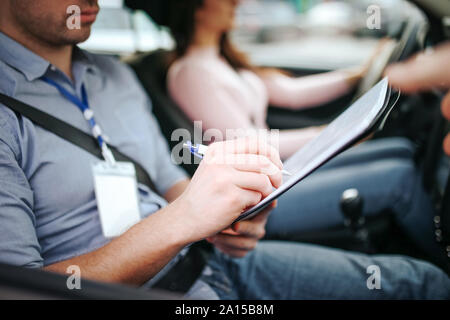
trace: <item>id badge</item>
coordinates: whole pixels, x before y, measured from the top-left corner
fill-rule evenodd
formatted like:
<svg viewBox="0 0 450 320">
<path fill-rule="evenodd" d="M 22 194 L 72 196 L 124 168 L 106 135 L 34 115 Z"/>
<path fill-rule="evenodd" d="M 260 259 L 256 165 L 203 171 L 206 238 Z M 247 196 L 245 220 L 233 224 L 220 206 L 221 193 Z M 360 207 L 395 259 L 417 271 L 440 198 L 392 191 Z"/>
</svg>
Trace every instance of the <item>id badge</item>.
<svg viewBox="0 0 450 320">
<path fill-rule="evenodd" d="M 133 164 L 128 162 L 117 162 L 113 165 L 103 161 L 93 164 L 92 168 L 94 179 L 95 192 L 103 233 L 106 238 L 113 238 L 119 236 L 141 220 L 138 197 L 138 189 L 135 169 Z"/>
</svg>

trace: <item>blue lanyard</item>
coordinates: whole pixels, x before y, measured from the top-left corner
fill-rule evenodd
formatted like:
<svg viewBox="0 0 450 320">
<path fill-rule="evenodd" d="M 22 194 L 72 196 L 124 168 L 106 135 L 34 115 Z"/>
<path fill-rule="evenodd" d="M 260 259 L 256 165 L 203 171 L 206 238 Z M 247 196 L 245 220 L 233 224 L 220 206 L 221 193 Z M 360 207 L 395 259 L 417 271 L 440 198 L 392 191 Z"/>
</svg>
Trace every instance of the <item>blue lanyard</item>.
<svg viewBox="0 0 450 320">
<path fill-rule="evenodd" d="M 82 98 L 81 100 L 76 96 L 71 93 L 55 81 L 45 76 L 40 78 L 45 82 L 54 87 L 59 91 L 61 95 L 78 107 L 91 127 L 92 133 L 97 140 L 99 146 L 106 161 L 110 162 L 111 164 L 115 164 L 115 160 L 102 135 L 102 131 L 100 127 L 96 122 L 94 117 L 94 113 L 89 106 L 87 94 L 84 84 L 81 88 Z"/>
</svg>

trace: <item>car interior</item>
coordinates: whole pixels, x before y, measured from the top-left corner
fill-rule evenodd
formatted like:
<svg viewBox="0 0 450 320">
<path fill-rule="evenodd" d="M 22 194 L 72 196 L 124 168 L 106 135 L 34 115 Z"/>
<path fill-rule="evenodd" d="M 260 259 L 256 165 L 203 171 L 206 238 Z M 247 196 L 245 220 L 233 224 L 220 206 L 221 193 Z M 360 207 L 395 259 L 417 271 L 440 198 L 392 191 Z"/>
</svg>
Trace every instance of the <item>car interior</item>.
<svg viewBox="0 0 450 320">
<path fill-rule="evenodd" d="M 445 243 L 442 239 L 450 239 L 450 176 L 447 171 L 448 180 L 437 179 L 439 164 L 443 161 L 442 142 L 449 129 L 447 121 L 440 114 L 440 104 L 443 92 L 431 92 L 412 95 L 402 95 L 387 122 L 383 131 L 376 133 L 372 139 L 399 136 L 409 138 L 417 147 L 415 161 L 422 171 L 423 181 L 427 191 L 431 194 L 439 215 L 435 220 L 436 230 L 436 240 L 442 242 L 442 255 L 447 257 L 447 263 L 436 261 L 414 245 L 396 224 L 392 213 L 387 210 L 366 219 L 363 225 L 356 229 L 344 224 L 329 229 L 299 234 L 291 240 L 374 254 L 400 254 L 429 261 L 436 264 L 450 274 L 450 243 Z M 270 106 L 267 119 L 270 128 L 283 129 L 303 128 L 328 124 L 340 114 L 355 100 L 367 91 L 382 78 L 385 67 L 392 62 L 402 61 L 419 51 L 448 39 L 450 25 L 445 26 L 443 22 L 445 17 L 450 17 L 450 6 L 447 0 L 409 0 L 411 4 L 417 7 L 421 14 L 409 16 L 394 28 L 383 28 L 383 32 L 373 32 L 372 37 L 378 40 L 388 36 L 390 42 L 372 63 L 366 76 L 352 92 L 334 101 L 315 108 L 296 111 Z M 0 297 L 27 299 L 176 299 L 177 295 L 155 291 L 148 291 L 87 281 L 83 283 L 85 291 L 68 290 L 66 286 L 66 277 L 37 270 L 29 270 L 12 266 L 0 265 Z M 131 66 L 152 101 L 153 111 L 171 148 L 180 142 L 171 140 L 172 132 L 178 128 L 186 128 L 193 136 L 194 126 L 191 120 L 169 96 L 166 86 L 167 72 L 174 53 L 169 40 L 164 40 L 164 46 L 149 45 L 135 49 L 131 46 L 127 49 L 127 56 L 123 60 Z M 360 219 L 364 199 L 356 196 L 346 201 L 336 199 L 340 204 L 343 216 L 351 220 Z M 331 70 L 326 68 L 303 68 L 299 66 L 281 65 L 282 69 L 294 75 L 308 75 Z M 127 0 L 125 11 L 138 10 L 142 13 L 147 10 L 146 1 Z M 191 176 L 196 171 L 196 165 L 182 165 Z M 167 29 L 151 29 L 155 33 L 161 31 L 166 38 Z M 115 9 L 114 14 L 123 20 L 122 11 Z M 124 28 L 129 28 L 128 23 L 124 22 Z"/>
<path fill-rule="evenodd" d="M 367 76 L 362 80 L 357 88 L 347 95 L 317 108 L 295 111 L 270 106 L 267 120 L 271 128 L 288 129 L 322 125 L 329 123 L 346 109 L 348 105 L 378 82 L 382 76 L 382 72 L 389 63 L 404 60 L 427 45 L 423 36 L 426 32 L 427 25 L 421 16 L 412 16 L 405 21 L 391 34 L 383 35 L 392 39 L 392 45 L 386 46 L 384 50 L 374 62 Z M 390 136 L 406 136 L 419 145 L 425 152 L 417 151 L 417 163 L 430 172 L 426 177 L 433 176 L 438 163 L 431 163 L 439 158 L 441 143 L 437 143 L 434 148 L 430 147 L 429 142 L 443 140 L 441 129 L 434 133 L 432 129 L 436 128 L 436 116 L 440 119 L 439 98 L 424 95 L 423 97 L 403 97 L 399 103 L 401 107 L 395 108 L 384 130 L 373 139 Z M 369 235 L 370 245 L 357 243 L 351 230 L 343 226 L 337 226 L 329 230 L 321 230 L 305 234 L 299 234 L 294 240 L 347 249 L 378 253 L 399 253 L 426 259 L 426 255 L 413 246 L 395 225 L 389 212 L 382 212 L 373 219 L 368 219 L 366 225 Z M 153 101 L 153 110 L 169 143 L 173 146 L 180 141 L 171 141 L 171 133 L 177 128 L 184 128 L 193 133 L 193 123 L 189 119 L 170 97 L 166 87 L 166 77 L 173 52 L 169 50 L 159 50 L 142 54 L 128 61 Z M 289 68 L 285 71 L 298 75 L 306 75 L 330 70 L 310 70 Z M 192 174 L 196 169 L 195 165 L 184 165 L 185 170 Z M 136 1 L 127 1 L 137 8 Z M 434 181 L 424 182 L 434 186 Z M 141 5 L 140 9 L 145 9 L 145 5 Z M 423 105 L 429 106 L 425 111 Z"/>
</svg>

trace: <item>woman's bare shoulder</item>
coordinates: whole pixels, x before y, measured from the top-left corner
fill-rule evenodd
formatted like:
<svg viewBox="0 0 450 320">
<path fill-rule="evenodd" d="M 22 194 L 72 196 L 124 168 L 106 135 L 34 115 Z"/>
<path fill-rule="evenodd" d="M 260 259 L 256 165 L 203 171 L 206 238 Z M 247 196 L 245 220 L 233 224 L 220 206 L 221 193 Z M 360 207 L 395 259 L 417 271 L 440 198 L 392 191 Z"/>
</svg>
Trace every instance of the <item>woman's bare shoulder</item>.
<svg viewBox="0 0 450 320">
<path fill-rule="evenodd" d="M 185 56 L 176 60 L 169 68 L 167 76 L 167 80 L 169 84 L 178 83 L 184 83 L 192 81 L 205 80 L 209 81 L 219 77 L 220 72 L 217 72 L 218 69 L 215 61 L 203 60 L 196 57 L 189 56 Z"/>
</svg>

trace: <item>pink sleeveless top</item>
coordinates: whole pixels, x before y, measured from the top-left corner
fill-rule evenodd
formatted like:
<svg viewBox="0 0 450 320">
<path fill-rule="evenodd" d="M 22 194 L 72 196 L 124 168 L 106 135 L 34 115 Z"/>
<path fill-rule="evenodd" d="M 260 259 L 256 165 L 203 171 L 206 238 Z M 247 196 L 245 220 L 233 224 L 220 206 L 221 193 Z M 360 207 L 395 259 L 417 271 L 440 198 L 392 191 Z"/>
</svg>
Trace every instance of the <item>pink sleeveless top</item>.
<svg viewBox="0 0 450 320">
<path fill-rule="evenodd" d="M 225 138 L 226 129 L 259 129 L 268 128 L 266 123 L 267 109 L 269 104 L 292 109 L 298 109 L 316 106 L 332 100 L 348 92 L 350 88 L 346 79 L 346 73 L 341 71 L 330 72 L 324 74 L 295 78 L 276 73 L 268 74 L 262 77 L 248 70 L 235 71 L 220 55 L 217 48 L 213 47 L 191 49 L 185 56 L 175 62 L 169 69 L 167 80 L 168 89 L 172 98 L 193 121 L 202 121 L 203 130 L 215 128 L 221 131 Z M 301 130 L 284 130 L 280 131 L 279 147 L 282 158 L 287 158 L 321 131 L 317 127 Z"/>
</svg>

